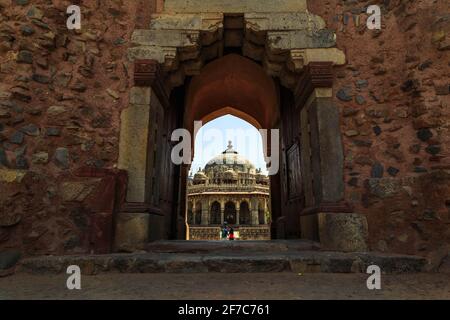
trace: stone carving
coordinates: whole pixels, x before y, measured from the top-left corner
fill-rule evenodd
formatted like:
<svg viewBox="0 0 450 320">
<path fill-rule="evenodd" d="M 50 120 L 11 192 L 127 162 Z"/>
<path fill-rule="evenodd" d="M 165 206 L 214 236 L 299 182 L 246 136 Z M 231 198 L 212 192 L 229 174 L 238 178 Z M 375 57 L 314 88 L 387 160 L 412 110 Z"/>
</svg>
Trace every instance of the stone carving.
<svg viewBox="0 0 450 320">
<path fill-rule="evenodd" d="M 306 11 L 280 12 L 267 13 L 252 11 L 247 11 L 243 16 L 242 30 L 233 25 L 230 32 L 224 24 L 224 14 L 215 12 L 195 13 L 177 13 L 165 11 L 159 14 L 152 15 L 150 29 L 137 29 L 132 36 L 132 48 L 129 49 L 128 56 L 130 60 L 152 59 L 161 64 L 164 75 L 165 86 L 169 89 L 183 84 L 186 76 L 193 76 L 198 74 L 206 62 L 223 56 L 229 33 L 234 32 L 231 38 L 242 37 L 236 41 L 241 43 L 243 55 L 250 58 L 261 62 L 268 74 L 274 77 L 278 77 L 285 86 L 294 89 L 305 65 L 313 61 L 328 61 L 334 64 L 345 64 L 345 56 L 341 51 L 335 48 L 335 35 L 333 31 L 326 28 L 325 23 L 321 17 L 312 14 Z"/>
<path fill-rule="evenodd" d="M 163 77 L 162 73 L 161 68 L 157 60 L 146 59 L 144 60 L 135 60 L 134 81 L 136 86 L 151 87 L 155 93 L 158 97 L 163 107 L 168 108 L 170 104 L 169 101 L 169 96 L 165 87 L 162 81 Z"/>
<path fill-rule="evenodd" d="M 304 106 L 306 101 L 310 96 L 314 89 L 319 88 L 331 88 L 333 84 L 332 63 L 330 62 L 311 62 L 305 69 L 299 81 L 295 90 L 296 100 L 296 106 Z"/>
</svg>

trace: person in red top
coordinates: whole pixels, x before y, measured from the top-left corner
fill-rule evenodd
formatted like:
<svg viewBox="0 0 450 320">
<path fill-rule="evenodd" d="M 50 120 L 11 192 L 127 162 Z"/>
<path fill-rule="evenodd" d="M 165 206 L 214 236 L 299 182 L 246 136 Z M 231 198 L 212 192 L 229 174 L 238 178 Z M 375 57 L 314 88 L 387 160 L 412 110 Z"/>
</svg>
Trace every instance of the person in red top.
<svg viewBox="0 0 450 320">
<path fill-rule="evenodd" d="M 231 226 L 230 228 L 229 233 L 229 240 L 234 240 L 234 230 Z"/>
</svg>

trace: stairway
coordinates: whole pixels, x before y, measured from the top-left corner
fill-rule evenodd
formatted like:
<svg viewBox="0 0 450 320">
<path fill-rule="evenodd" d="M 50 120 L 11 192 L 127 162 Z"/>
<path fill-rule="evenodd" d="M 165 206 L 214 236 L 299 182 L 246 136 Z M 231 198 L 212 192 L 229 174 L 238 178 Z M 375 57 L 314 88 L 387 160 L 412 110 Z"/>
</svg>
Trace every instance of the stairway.
<svg viewBox="0 0 450 320">
<path fill-rule="evenodd" d="M 79 265 L 84 275 L 91 275 L 108 272 L 133 273 L 206 273 L 210 272 L 233 273 L 255 273 L 278 272 L 313 273 L 321 272 L 326 273 L 351 273 L 366 272 L 368 265 L 378 265 L 384 273 L 410 273 L 423 271 L 427 260 L 421 257 L 370 252 L 362 253 L 350 253 L 321 251 L 317 243 L 301 240 L 282 240 L 276 241 L 161 241 L 150 243 L 146 252 L 136 253 L 122 253 L 102 255 L 60 256 L 46 256 L 23 259 L 18 266 L 18 272 L 38 274 L 56 274 L 65 273 L 68 266 L 73 265 Z"/>
</svg>

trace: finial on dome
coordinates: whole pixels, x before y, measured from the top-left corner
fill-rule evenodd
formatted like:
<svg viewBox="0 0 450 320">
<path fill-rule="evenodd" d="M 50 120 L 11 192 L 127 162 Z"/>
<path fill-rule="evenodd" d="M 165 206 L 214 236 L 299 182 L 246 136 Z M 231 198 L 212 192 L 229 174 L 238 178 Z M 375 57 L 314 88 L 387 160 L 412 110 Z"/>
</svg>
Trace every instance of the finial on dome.
<svg viewBox="0 0 450 320">
<path fill-rule="evenodd" d="M 228 145 L 226 150 L 222 153 L 225 154 L 238 154 L 238 152 L 234 150 L 233 145 L 231 139 L 229 142 L 228 140 Z"/>
</svg>

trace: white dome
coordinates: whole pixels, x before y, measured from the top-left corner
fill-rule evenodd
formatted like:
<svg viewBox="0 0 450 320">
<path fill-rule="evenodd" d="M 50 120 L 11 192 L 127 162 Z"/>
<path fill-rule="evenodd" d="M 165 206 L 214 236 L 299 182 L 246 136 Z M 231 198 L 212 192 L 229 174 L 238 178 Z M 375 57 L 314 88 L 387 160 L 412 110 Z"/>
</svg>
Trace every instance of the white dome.
<svg viewBox="0 0 450 320">
<path fill-rule="evenodd" d="M 255 167 L 249 160 L 242 156 L 238 154 L 238 152 L 234 150 L 230 142 L 227 149 L 221 154 L 213 158 L 209 161 L 205 167 L 205 171 L 210 171 L 216 168 L 225 168 L 225 170 L 231 170 L 243 172 L 248 173 L 246 172 L 255 173 Z"/>
</svg>

